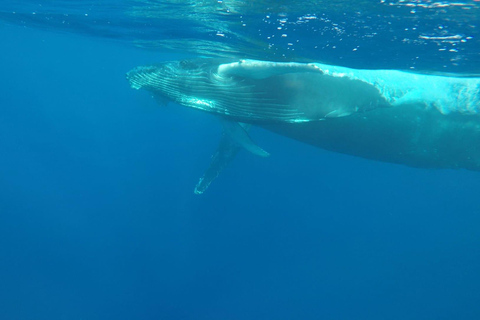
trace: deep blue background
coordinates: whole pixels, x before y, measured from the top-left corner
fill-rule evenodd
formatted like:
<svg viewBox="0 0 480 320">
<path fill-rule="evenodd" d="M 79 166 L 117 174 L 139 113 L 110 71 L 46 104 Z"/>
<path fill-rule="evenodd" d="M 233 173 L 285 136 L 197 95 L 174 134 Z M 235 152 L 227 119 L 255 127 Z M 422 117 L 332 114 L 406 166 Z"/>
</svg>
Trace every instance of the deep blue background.
<svg viewBox="0 0 480 320">
<path fill-rule="evenodd" d="M 221 130 L 216 118 L 174 105 L 159 107 L 147 93 L 129 89 L 124 73 L 135 66 L 178 57 L 131 48 L 116 42 L 0 25 L 0 319 L 452 319 L 480 319 L 480 174 L 475 172 L 415 169 L 330 153 L 255 128 L 251 137 L 273 156 L 265 160 L 243 152 L 202 197 L 193 194 L 193 188 L 215 150 Z"/>
</svg>

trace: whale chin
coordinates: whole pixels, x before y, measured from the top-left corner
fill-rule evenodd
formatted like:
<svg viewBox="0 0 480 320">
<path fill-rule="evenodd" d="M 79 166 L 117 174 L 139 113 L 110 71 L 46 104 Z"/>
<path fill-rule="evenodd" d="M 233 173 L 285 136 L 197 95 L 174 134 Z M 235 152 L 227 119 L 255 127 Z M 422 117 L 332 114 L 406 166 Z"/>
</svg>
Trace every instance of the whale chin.
<svg viewBox="0 0 480 320">
<path fill-rule="evenodd" d="M 217 115 L 222 121 L 224 129 L 219 147 L 212 159 L 212 163 L 198 184 L 195 193 L 202 193 L 242 148 L 262 157 L 269 154 L 254 143 L 247 133 L 251 125 L 257 125 L 285 136 L 328 150 L 376 160 L 427 168 L 461 168 L 480 171 L 480 78 L 470 78 L 418 74 L 393 70 L 361 70 L 315 63 L 285 63 L 249 60 L 230 61 L 205 59 L 187 61 L 174 61 L 151 66 L 138 67 L 128 73 L 127 77 L 133 89 L 145 89 L 165 99 L 181 105 Z"/>
</svg>

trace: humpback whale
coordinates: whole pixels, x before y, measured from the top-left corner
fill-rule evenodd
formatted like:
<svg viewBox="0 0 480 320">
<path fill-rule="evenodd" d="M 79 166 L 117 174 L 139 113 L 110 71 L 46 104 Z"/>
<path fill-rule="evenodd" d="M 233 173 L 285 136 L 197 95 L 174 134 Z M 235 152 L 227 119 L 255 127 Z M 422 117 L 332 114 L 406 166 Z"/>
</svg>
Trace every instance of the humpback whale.
<svg viewBox="0 0 480 320">
<path fill-rule="evenodd" d="M 269 154 L 253 142 L 248 133 L 251 125 L 259 126 L 285 136 L 328 150 L 381 161 L 407 165 L 412 167 L 480 170 L 480 78 L 425 74 L 394 70 L 377 70 L 355 69 L 318 63 L 276 62 L 253 60 L 229 61 L 212 59 L 197 59 L 167 62 L 155 65 L 137 67 L 126 74 L 132 88 L 148 90 L 161 101 L 169 100 L 181 105 L 217 115 L 222 121 L 224 128 L 218 149 L 213 156 L 209 167 L 194 189 L 196 194 L 202 193 L 242 148 L 265 158 Z"/>
</svg>

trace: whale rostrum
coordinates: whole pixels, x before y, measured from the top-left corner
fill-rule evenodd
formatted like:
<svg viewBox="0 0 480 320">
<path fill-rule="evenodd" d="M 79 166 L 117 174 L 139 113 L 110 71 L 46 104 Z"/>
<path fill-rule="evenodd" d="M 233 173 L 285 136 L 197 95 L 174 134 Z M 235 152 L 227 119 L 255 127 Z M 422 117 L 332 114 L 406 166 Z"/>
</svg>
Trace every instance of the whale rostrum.
<svg viewBox="0 0 480 320">
<path fill-rule="evenodd" d="M 195 193 L 202 193 L 242 148 L 254 154 L 266 157 L 268 153 L 254 143 L 247 133 L 251 125 L 259 126 L 283 135 L 324 149 L 381 161 L 427 168 L 459 168 L 480 171 L 480 77 L 460 77 L 422 74 L 395 70 L 365 70 L 315 63 L 276 62 L 252 60 L 226 61 L 211 59 L 191 60 L 167 62 L 156 65 L 137 67 L 126 74 L 132 88 L 149 90 L 161 101 L 171 101 L 181 105 L 217 115 L 222 121 L 224 128 L 221 141 L 209 167 L 195 189 Z"/>
</svg>

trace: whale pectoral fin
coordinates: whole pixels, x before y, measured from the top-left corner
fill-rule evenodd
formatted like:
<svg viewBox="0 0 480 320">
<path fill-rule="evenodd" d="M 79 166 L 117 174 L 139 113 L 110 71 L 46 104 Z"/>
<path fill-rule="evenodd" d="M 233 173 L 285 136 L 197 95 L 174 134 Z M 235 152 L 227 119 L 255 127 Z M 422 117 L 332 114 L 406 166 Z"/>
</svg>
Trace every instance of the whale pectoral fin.
<svg viewBox="0 0 480 320">
<path fill-rule="evenodd" d="M 228 135 L 237 145 L 254 154 L 263 157 L 268 157 L 270 154 L 254 143 L 250 137 L 248 131 L 251 125 L 243 124 L 238 122 L 230 121 L 222 118 L 223 129 L 224 127 L 224 133 Z"/>
<path fill-rule="evenodd" d="M 194 193 L 197 194 L 202 194 L 209 186 L 218 176 L 223 169 L 235 158 L 236 154 L 240 151 L 241 147 L 234 143 L 230 137 L 224 132 L 221 137 L 219 145 L 216 151 L 212 157 L 210 164 L 208 168 L 200 179 L 195 188 Z"/>
<path fill-rule="evenodd" d="M 237 76 L 255 79 L 264 79 L 272 76 L 289 73 L 311 72 L 323 74 L 323 71 L 314 64 L 297 63 L 293 62 L 287 63 L 282 63 L 266 61 L 252 60 L 247 59 L 231 63 L 222 64 L 217 68 L 217 73 L 222 76 Z"/>
<path fill-rule="evenodd" d="M 222 170 L 231 162 L 242 148 L 256 155 L 264 157 L 268 157 L 270 154 L 255 144 L 251 139 L 248 134 L 251 125 L 222 119 L 223 127 L 223 131 L 218 148 L 212 157 L 210 164 L 208 168 L 197 184 L 194 191 L 195 194 L 202 194 L 219 175 Z"/>
</svg>

